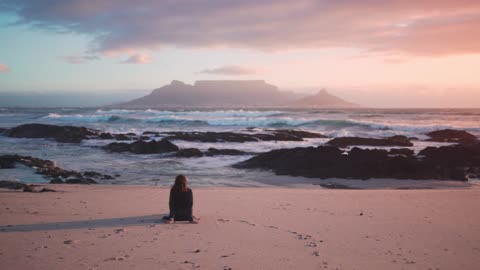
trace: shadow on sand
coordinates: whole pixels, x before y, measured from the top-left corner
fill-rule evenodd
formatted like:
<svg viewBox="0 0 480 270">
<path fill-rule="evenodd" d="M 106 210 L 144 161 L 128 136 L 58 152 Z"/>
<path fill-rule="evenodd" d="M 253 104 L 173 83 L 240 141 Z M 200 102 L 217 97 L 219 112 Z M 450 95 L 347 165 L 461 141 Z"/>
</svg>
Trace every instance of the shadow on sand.
<svg viewBox="0 0 480 270">
<path fill-rule="evenodd" d="M 162 218 L 164 215 L 160 214 L 158 215 L 140 216 L 119 218 L 101 219 L 86 220 L 72 221 L 60 222 L 44 223 L 30 224 L 10 225 L 6 225 L 0 226 L 0 233 L 5 232 L 27 232 L 38 231 L 61 230 L 82 229 L 86 228 L 91 229 L 96 228 L 121 227 L 141 225 L 164 224 Z"/>
</svg>

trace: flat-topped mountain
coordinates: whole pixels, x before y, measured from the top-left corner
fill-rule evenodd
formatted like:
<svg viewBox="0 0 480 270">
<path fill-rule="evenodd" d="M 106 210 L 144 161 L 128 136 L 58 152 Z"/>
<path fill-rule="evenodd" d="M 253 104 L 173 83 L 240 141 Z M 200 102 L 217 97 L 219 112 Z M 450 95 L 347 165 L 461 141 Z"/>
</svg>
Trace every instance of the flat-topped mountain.
<svg viewBox="0 0 480 270">
<path fill-rule="evenodd" d="M 280 91 L 276 86 L 269 84 L 262 80 L 222 80 L 198 81 L 191 85 L 175 80 L 169 84 L 154 90 L 148 95 L 131 101 L 115 105 L 115 107 L 140 108 L 223 108 L 229 107 L 242 108 L 277 107 L 291 107 L 295 108 L 312 107 L 353 107 L 354 105 L 339 98 L 326 93 L 320 96 L 318 94 L 313 96 L 318 102 L 319 106 L 312 105 L 312 102 L 305 102 L 310 97 L 302 98 L 297 94 L 285 91 Z M 322 101 L 322 97 L 327 98 Z"/>
</svg>

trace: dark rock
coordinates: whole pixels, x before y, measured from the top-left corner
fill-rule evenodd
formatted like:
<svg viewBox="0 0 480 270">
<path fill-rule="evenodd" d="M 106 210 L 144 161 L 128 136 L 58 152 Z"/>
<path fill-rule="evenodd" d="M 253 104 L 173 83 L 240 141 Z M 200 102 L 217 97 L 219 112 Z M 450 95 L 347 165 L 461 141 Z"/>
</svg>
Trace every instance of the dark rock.
<svg viewBox="0 0 480 270">
<path fill-rule="evenodd" d="M 99 135 L 99 139 L 114 139 L 114 136 L 112 134 L 108 133 L 102 133 Z"/>
<path fill-rule="evenodd" d="M 140 136 L 139 135 L 138 140 L 148 140 L 151 138 L 148 136 Z"/>
<path fill-rule="evenodd" d="M 104 176 L 103 174 L 103 179 L 106 180 L 110 180 L 115 179 L 113 176 L 105 174 Z"/>
<path fill-rule="evenodd" d="M 117 134 L 114 136 L 115 140 L 123 141 L 127 141 L 132 139 L 126 135 L 122 134 Z"/>
<path fill-rule="evenodd" d="M 317 184 L 320 186 L 324 188 L 331 189 L 360 189 L 358 188 L 352 187 L 345 185 L 334 183 L 327 183 L 323 184 Z M 363 215 L 363 213 L 359 214 L 362 215 Z"/>
<path fill-rule="evenodd" d="M 119 143 L 113 142 L 115 143 L 111 143 L 103 147 L 103 149 L 104 149 L 111 152 L 126 152 L 130 151 L 130 144 L 126 143 Z"/>
<path fill-rule="evenodd" d="M 11 129 L 7 131 L 7 136 L 11 137 L 20 138 L 47 138 L 54 139 L 58 142 L 71 143 L 78 143 L 85 139 L 89 136 L 97 135 L 97 131 L 83 127 L 65 126 L 61 126 L 41 124 L 24 124 Z"/>
<path fill-rule="evenodd" d="M 161 139 L 163 140 L 157 141 L 153 140 L 148 142 L 142 141 L 137 141 L 131 144 L 130 145 L 130 150 L 132 153 L 139 154 L 150 154 L 163 153 L 174 152 L 179 150 L 178 146 L 165 139 Z"/>
<path fill-rule="evenodd" d="M 130 136 L 136 136 L 136 134 L 134 133 L 128 133 L 125 135 Z"/>
<path fill-rule="evenodd" d="M 480 143 L 474 144 L 463 144 L 441 147 L 429 147 L 423 150 L 416 156 L 405 150 L 394 152 L 399 154 L 392 155 L 391 151 L 379 149 L 362 149 L 355 147 L 349 151 L 347 155 L 343 154 L 341 150 L 335 147 L 327 146 L 273 150 L 256 156 L 233 166 L 239 168 L 258 168 L 271 170 L 277 174 L 284 175 L 300 176 L 322 178 L 349 178 L 358 179 L 381 178 L 455 180 L 463 181 L 467 180 L 466 176 L 468 171 L 480 171 Z"/>
<path fill-rule="evenodd" d="M 5 128 L 0 128 L 0 135 L 5 135 L 9 129 Z"/>
<path fill-rule="evenodd" d="M 63 183 L 62 178 L 83 178 L 82 173 L 76 171 L 68 170 L 63 169 L 57 166 L 53 161 L 40 159 L 28 156 L 10 155 L 3 155 L 5 156 L 0 156 L 0 160 L 6 159 L 9 160 L 14 160 L 14 162 L 20 163 L 24 165 L 35 169 L 37 174 L 42 174 L 46 179 L 51 179 L 51 183 Z M 99 174 L 94 172 L 87 172 L 87 175 L 91 174 Z"/>
<path fill-rule="evenodd" d="M 444 167 L 449 167 L 453 166 L 462 167 L 480 167 L 480 143 L 476 143 L 472 144 L 458 144 L 449 146 L 435 147 L 428 147 L 420 151 L 418 155 L 422 158 L 423 161 L 429 163 Z"/>
<path fill-rule="evenodd" d="M 267 131 L 272 131 L 275 133 L 284 133 L 288 134 L 301 138 L 327 138 L 327 136 L 317 133 L 310 132 L 298 130 L 294 130 L 283 129 L 279 130 L 269 130 Z"/>
<path fill-rule="evenodd" d="M 269 134 L 263 133 L 259 133 L 251 135 L 252 136 L 257 139 L 261 141 L 303 141 L 303 139 L 302 138 L 289 133 L 279 132 L 274 132 L 276 133 Z"/>
<path fill-rule="evenodd" d="M 56 190 L 47 188 L 43 188 L 38 192 L 56 192 Z"/>
<path fill-rule="evenodd" d="M 70 184 L 98 184 L 95 180 L 88 178 L 68 178 L 70 179 L 66 179 L 65 183 Z"/>
<path fill-rule="evenodd" d="M 103 177 L 103 174 L 97 172 L 91 171 L 87 171 L 83 173 L 83 176 L 86 177 L 91 177 L 96 178 Z"/>
<path fill-rule="evenodd" d="M 139 140 L 134 142 L 130 144 L 124 143 L 112 143 L 105 146 L 103 148 L 108 151 L 115 152 L 131 152 L 137 154 L 152 154 L 174 152 L 179 150 L 178 146 L 165 139 L 158 141 L 153 140 L 148 142 Z"/>
<path fill-rule="evenodd" d="M 393 148 L 389 150 L 389 154 L 392 155 L 399 155 L 410 156 L 414 155 L 414 151 L 410 149 L 406 148 Z"/>
<path fill-rule="evenodd" d="M 23 188 L 23 192 L 36 192 L 36 191 L 32 185 L 27 185 Z"/>
<path fill-rule="evenodd" d="M 60 178 L 56 177 L 50 180 L 50 184 L 62 184 L 66 183 Z"/>
<path fill-rule="evenodd" d="M 15 168 L 15 164 L 17 159 L 15 156 L 9 155 L 3 155 L 5 156 L 0 156 L 0 169 L 8 169 Z"/>
<path fill-rule="evenodd" d="M 159 132 L 151 131 L 146 131 L 141 134 L 146 135 L 159 135 L 160 133 Z"/>
<path fill-rule="evenodd" d="M 321 138 L 326 137 L 320 134 L 302 131 L 288 130 L 266 130 L 271 133 L 258 133 L 252 134 L 228 132 L 165 132 L 168 136 L 164 139 L 175 140 L 193 141 L 204 142 L 246 142 L 269 141 L 303 141 L 303 138 Z"/>
<path fill-rule="evenodd" d="M 232 156 L 241 155 L 245 155 L 249 153 L 240 150 L 232 149 L 223 149 L 209 148 L 205 154 L 207 156 L 226 155 L 234 155 Z"/>
<path fill-rule="evenodd" d="M 407 146 L 405 147 L 413 146 L 413 143 L 405 136 L 399 135 L 385 138 L 373 138 L 351 137 L 341 137 L 335 138 L 326 143 L 329 145 L 340 147 L 345 147 L 355 145 L 378 146 Z"/>
<path fill-rule="evenodd" d="M 199 149 L 195 148 L 184 148 L 186 149 L 181 149 L 178 151 L 177 152 L 175 156 L 178 157 L 190 158 L 193 157 L 202 157 L 203 155 L 203 154 Z"/>
<path fill-rule="evenodd" d="M 466 131 L 462 130 L 445 129 L 443 130 L 439 130 L 427 133 L 426 135 L 430 137 L 431 138 L 427 140 L 429 141 L 444 142 L 449 142 L 468 143 L 472 142 L 477 141 L 478 138 L 472 134 Z"/>
<path fill-rule="evenodd" d="M 22 189 L 27 186 L 26 185 L 26 184 L 19 182 L 16 181 L 0 180 L 0 188 L 15 189 L 15 190 Z"/>
<path fill-rule="evenodd" d="M 166 132 L 170 135 L 164 138 L 170 140 L 198 141 L 201 142 L 250 142 L 248 141 L 255 142 L 259 140 L 251 135 L 238 133 L 228 132 Z"/>
</svg>

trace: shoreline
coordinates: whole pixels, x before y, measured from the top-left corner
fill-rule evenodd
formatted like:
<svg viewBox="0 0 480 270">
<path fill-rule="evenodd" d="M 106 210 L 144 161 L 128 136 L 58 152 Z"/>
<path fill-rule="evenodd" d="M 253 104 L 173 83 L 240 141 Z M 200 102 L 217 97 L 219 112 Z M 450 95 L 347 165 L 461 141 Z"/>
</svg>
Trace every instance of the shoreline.
<svg viewBox="0 0 480 270">
<path fill-rule="evenodd" d="M 480 248 L 480 218 L 474 206 L 480 198 L 480 188 L 419 190 L 346 190 L 287 188 L 194 187 L 194 215 L 202 219 L 196 225 L 181 223 L 169 225 L 161 223 L 161 217 L 168 212 L 168 187 L 121 185 L 58 185 L 42 184 L 59 192 L 31 193 L 0 189 L 0 259 L 8 269 L 209 269 L 426 269 L 475 269 L 479 262 Z"/>
</svg>

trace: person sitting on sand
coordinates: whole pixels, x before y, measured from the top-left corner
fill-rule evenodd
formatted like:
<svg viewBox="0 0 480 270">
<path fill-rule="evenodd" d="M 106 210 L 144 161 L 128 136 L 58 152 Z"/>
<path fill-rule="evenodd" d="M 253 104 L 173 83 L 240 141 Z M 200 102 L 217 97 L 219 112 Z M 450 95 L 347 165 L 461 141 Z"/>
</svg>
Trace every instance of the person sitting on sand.
<svg viewBox="0 0 480 270">
<path fill-rule="evenodd" d="M 182 175 L 178 175 L 175 180 L 175 182 L 170 191 L 169 205 L 170 213 L 168 223 L 172 223 L 176 221 L 188 221 L 191 223 L 198 223 L 194 218 L 192 211 L 193 203 L 193 193 L 191 189 L 187 187 L 187 180 L 186 176 Z"/>
</svg>

